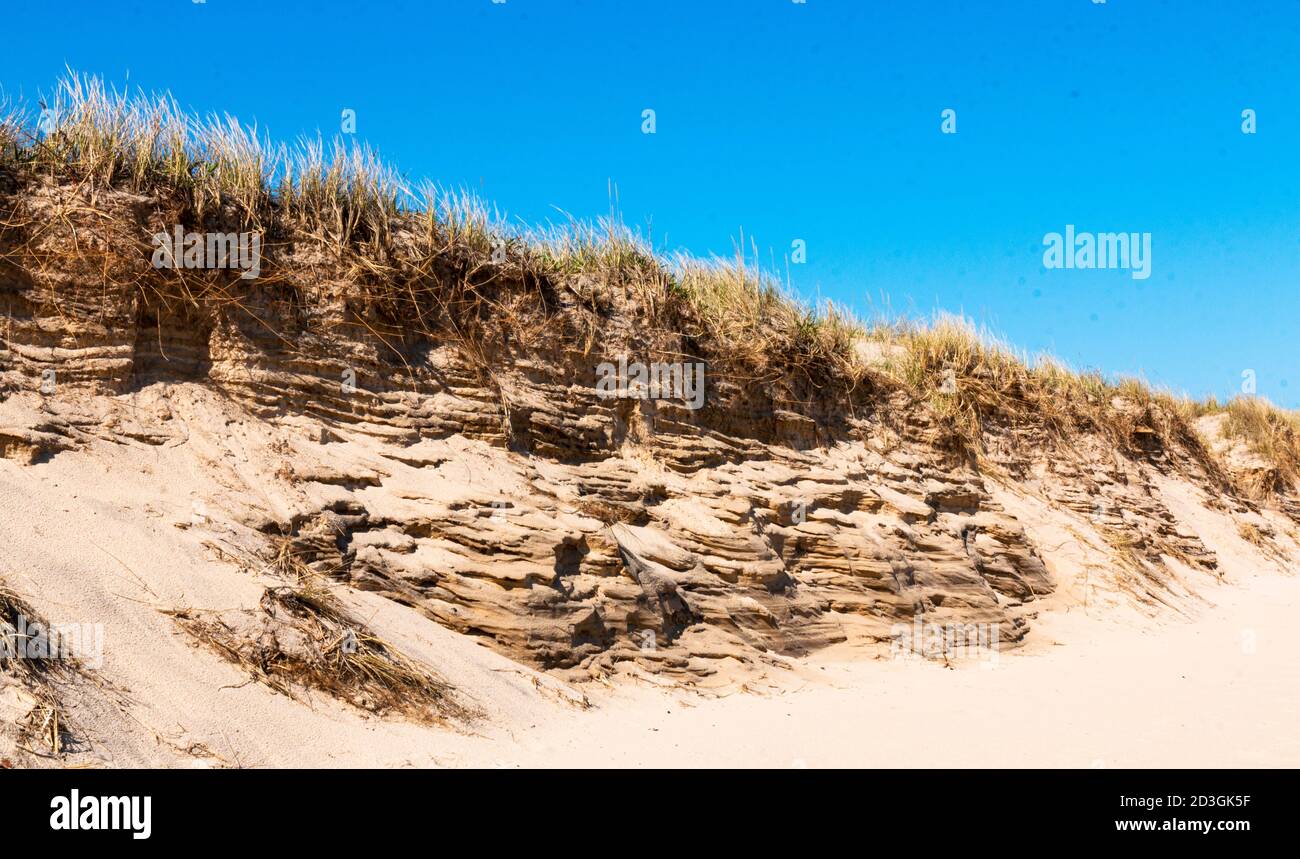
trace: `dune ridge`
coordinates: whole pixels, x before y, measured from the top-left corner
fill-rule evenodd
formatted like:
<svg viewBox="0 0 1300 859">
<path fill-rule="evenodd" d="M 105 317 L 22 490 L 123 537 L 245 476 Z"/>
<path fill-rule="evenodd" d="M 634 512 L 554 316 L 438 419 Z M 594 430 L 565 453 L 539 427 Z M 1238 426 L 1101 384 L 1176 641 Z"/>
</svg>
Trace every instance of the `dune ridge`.
<svg viewBox="0 0 1300 859">
<path fill-rule="evenodd" d="M 781 686 L 823 659 L 875 660 L 896 655 L 908 629 L 991 630 L 999 654 L 1032 645 L 1039 619 L 1074 610 L 1106 618 L 1197 617 L 1210 590 L 1264 568 L 1289 575 L 1298 558 L 1294 418 L 1257 400 L 1197 404 L 1139 383 L 1027 360 L 956 319 L 864 325 L 835 308 L 807 308 L 749 262 L 666 257 L 617 221 L 530 232 L 508 228 L 471 197 L 429 191 L 422 204 L 367 150 L 274 147 L 231 121 L 187 118 L 166 98 L 119 96 L 92 78 L 70 75 L 40 132 L 18 112 L 0 123 L 0 533 L 15 552 L 0 580 L 42 617 L 103 624 L 103 665 L 50 680 L 7 671 L 6 761 L 228 765 L 367 761 L 400 766 L 391 749 L 483 725 L 589 710 L 592 692 L 627 680 L 714 696 Z M 702 365 L 703 399 L 602 392 L 600 365 L 623 360 Z M 258 236 L 259 270 L 159 265 L 157 235 Z M 385 738 L 369 756 L 357 748 L 358 726 L 381 725 Z M 64 722 L 29 727 L 37 703 Z M 425 695 L 431 711 L 404 705 Z"/>
</svg>

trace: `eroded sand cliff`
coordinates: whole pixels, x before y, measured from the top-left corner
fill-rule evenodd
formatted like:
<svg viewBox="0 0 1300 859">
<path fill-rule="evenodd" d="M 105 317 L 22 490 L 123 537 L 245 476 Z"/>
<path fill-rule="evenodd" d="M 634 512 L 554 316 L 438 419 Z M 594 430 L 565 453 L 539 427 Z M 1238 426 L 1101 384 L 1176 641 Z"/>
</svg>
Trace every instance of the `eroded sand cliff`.
<svg viewBox="0 0 1300 859">
<path fill-rule="evenodd" d="M 583 716 L 597 689 L 633 680 L 716 695 L 785 687 L 827 657 L 870 661 L 896 654 L 900 625 L 989 628 L 1003 657 L 1029 644 L 1045 612 L 1161 618 L 1207 611 L 1206 590 L 1264 569 L 1287 575 L 1297 556 L 1293 499 L 1283 492 L 1262 505 L 1243 496 L 1236 472 L 1266 467 L 1175 431 L 1156 405 L 1113 398 L 1126 438 L 1086 429 L 1065 435 L 1035 418 L 995 417 L 982 426 L 979 451 L 955 442 L 950 420 L 874 369 L 889 348 L 857 343 L 863 371 L 850 381 L 811 368 L 747 366 L 624 283 L 580 271 L 544 274 L 447 250 L 409 296 L 379 290 L 385 273 L 301 235 L 267 235 L 262 277 L 151 268 L 147 237 L 193 216 L 167 199 L 29 177 L 0 188 L 0 442 L 4 586 L 47 621 L 102 625 L 103 663 L 60 677 L 11 674 L 6 759 L 25 763 L 402 764 L 397 748 L 428 748 L 433 736 Z M 396 660 L 446 693 L 414 716 L 375 688 L 296 687 L 284 656 L 338 647 L 322 638 L 353 623 Z M 596 394 L 596 364 L 621 355 L 647 361 L 674 356 L 707 362 L 705 406 Z M 306 583 L 347 611 L 341 628 L 276 600 Z M 51 731 L 44 690 L 57 695 L 66 725 Z"/>
</svg>

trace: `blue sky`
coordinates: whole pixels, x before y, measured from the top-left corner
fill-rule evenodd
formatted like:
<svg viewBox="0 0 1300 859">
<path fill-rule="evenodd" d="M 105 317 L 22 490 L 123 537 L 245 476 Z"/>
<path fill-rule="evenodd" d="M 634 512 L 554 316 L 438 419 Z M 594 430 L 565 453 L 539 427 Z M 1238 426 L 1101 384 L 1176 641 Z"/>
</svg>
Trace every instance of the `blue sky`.
<svg viewBox="0 0 1300 859">
<path fill-rule="evenodd" d="M 1135 375 L 1196 395 L 1236 393 L 1244 370 L 1255 370 L 1260 395 L 1300 408 L 1300 5 L 1294 0 L 1164 0 L 808 1 L 770 0 L 441 0 L 389 2 L 80 2 L 58 3 L 56 17 L 39 4 L 12 4 L 4 14 L 11 37 L 0 57 L 0 84 L 11 98 L 47 92 L 66 64 L 120 85 L 170 91 L 187 107 L 255 120 L 278 140 L 337 131 L 343 108 L 356 110 L 357 132 L 412 178 L 475 189 L 511 215 L 532 221 L 607 213 L 614 182 L 624 217 L 666 248 L 730 255 L 742 229 L 766 260 L 785 256 L 796 238 L 807 243 L 807 263 L 790 267 L 792 284 L 804 297 L 832 297 L 863 314 L 963 312 L 1029 352 L 1049 351 L 1076 365 Z M 1043 269 L 1043 236 L 1068 224 L 1082 231 L 1152 233 L 1152 274 L 1141 282 L 1124 271 Z M 1256 110 L 1257 134 L 1242 134 L 1241 111 Z M 944 109 L 956 110 L 957 134 L 940 133 Z M 644 109 L 656 111 L 656 134 L 641 133 Z"/>
</svg>

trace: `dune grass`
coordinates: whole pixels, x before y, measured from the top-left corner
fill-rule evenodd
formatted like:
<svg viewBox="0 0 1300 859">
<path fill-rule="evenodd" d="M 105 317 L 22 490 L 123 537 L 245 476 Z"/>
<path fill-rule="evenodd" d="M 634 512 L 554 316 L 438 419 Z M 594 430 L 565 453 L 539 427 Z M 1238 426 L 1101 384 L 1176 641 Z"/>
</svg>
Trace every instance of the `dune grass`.
<svg viewBox="0 0 1300 859">
<path fill-rule="evenodd" d="M 471 193 L 422 184 L 413 188 L 366 146 L 343 140 L 300 139 L 294 146 L 277 144 L 229 116 L 199 117 L 185 113 L 170 95 L 129 95 L 105 85 L 100 79 L 69 71 L 43 109 L 2 125 L 9 144 L 0 157 L 0 166 L 54 181 L 77 183 L 90 193 L 113 188 L 177 199 L 188 224 L 216 223 L 322 243 L 359 275 L 370 277 L 369 294 L 399 322 L 428 319 L 428 305 L 437 304 L 442 317 L 466 318 L 464 306 L 429 287 L 434 274 L 453 261 L 464 279 L 488 269 L 542 277 L 585 276 L 630 289 L 651 314 L 685 309 L 690 331 L 730 358 L 770 368 L 788 357 L 791 370 L 819 382 L 848 369 L 851 350 L 844 315 L 804 307 L 744 259 L 703 261 L 666 256 L 614 216 L 591 223 L 574 220 L 539 227 L 513 223 Z"/>
<path fill-rule="evenodd" d="M 1142 380 L 1129 378 L 1110 380 L 1097 371 L 1076 371 L 1048 355 L 1032 359 L 962 317 L 940 314 L 930 322 L 894 321 L 875 325 L 869 337 L 888 346 L 880 369 L 949 421 L 955 433 L 978 452 L 983 433 L 998 426 L 1039 425 L 1060 438 L 1096 433 L 1124 452 L 1140 452 L 1149 437 L 1163 446 L 1180 446 L 1208 464 L 1208 454 L 1191 424 L 1191 404 L 1186 398 L 1155 389 Z"/>
<path fill-rule="evenodd" d="M 6 161 L 13 162 L 18 156 L 18 147 L 23 134 L 22 117 L 17 109 L 4 100 L 0 100 L 0 164 Z"/>
<path fill-rule="evenodd" d="M 1207 408 L 1133 379 L 1110 380 L 1098 373 L 1075 371 L 1049 358 L 1029 359 L 964 320 L 944 315 L 924 324 L 896 320 L 868 326 L 832 305 L 812 306 L 800 300 L 741 245 L 733 258 L 704 259 L 659 251 L 643 234 L 626 226 L 613 206 L 609 216 L 590 223 L 571 218 L 540 226 L 515 223 L 472 193 L 422 183 L 413 187 L 372 150 L 355 142 L 304 138 L 291 145 L 280 144 L 230 116 L 187 114 L 169 94 L 126 94 L 91 76 L 68 71 L 42 109 L 0 106 L 0 172 L 79 185 L 90 195 L 112 188 L 170 199 L 193 227 L 210 223 L 261 231 L 295 243 L 314 242 L 337 257 L 356 282 L 356 303 L 395 327 L 453 329 L 472 353 L 471 322 L 480 314 L 508 313 L 502 302 L 490 300 L 485 285 L 505 280 L 538 288 L 548 279 L 570 285 L 586 281 L 622 291 L 650 328 L 679 336 L 713 366 L 748 384 L 781 381 L 791 389 L 850 391 L 870 376 L 925 403 L 951 430 L 954 442 L 978 453 L 984 433 L 1010 424 L 1041 426 L 1061 436 L 1096 432 L 1128 452 L 1153 436 L 1163 447 L 1182 446 L 1212 467 L 1191 422 Z M 1300 467 L 1290 423 L 1247 404 L 1229 405 L 1229 427 L 1292 475 Z M 858 349 L 865 341 L 888 347 L 884 362 L 863 362 Z M 600 308 L 592 293 L 581 293 L 591 310 L 587 338 L 594 343 Z"/>
<path fill-rule="evenodd" d="M 1229 401 L 1225 408 L 1228 417 L 1223 426 L 1223 432 L 1228 437 L 1244 439 L 1254 452 L 1283 467 L 1286 477 L 1293 482 L 1300 476 L 1300 416 L 1278 408 L 1264 399 L 1256 397 L 1239 396 Z"/>
<path fill-rule="evenodd" d="M 1250 452 L 1259 457 L 1271 467 L 1271 473 L 1255 476 L 1253 485 L 1249 486 L 1247 494 L 1259 498 L 1274 494 L 1294 491 L 1300 478 L 1300 415 L 1292 411 L 1284 410 L 1257 396 L 1239 395 L 1222 404 L 1211 398 L 1196 405 L 1195 416 L 1221 414 L 1225 416 L 1219 427 L 1220 436 L 1226 440 L 1239 442 Z"/>
</svg>

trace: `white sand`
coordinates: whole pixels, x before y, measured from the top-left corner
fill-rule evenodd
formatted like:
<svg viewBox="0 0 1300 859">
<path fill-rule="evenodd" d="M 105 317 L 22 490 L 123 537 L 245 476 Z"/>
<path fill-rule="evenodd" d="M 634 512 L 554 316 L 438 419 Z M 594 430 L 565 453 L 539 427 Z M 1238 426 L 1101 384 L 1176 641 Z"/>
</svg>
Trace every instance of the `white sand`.
<svg viewBox="0 0 1300 859">
<path fill-rule="evenodd" d="M 1092 562 L 1080 544 L 1045 555 L 1061 588 L 1038 615 L 1025 649 L 1002 653 L 996 665 L 968 664 L 950 670 L 936 664 L 882 659 L 847 661 L 849 654 L 828 653 L 768 680 L 768 686 L 719 698 L 632 681 L 575 688 L 530 670 L 387 599 L 361 592 L 346 596 L 379 634 L 437 668 L 485 714 L 471 729 L 458 731 L 374 718 L 317 694 L 311 707 L 274 693 L 188 640 L 160 610 L 185 605 L 209 609 L 254 604 L 263 585 L 204 546 L 215 529 L 177 526 L 193 517 L 193 499 L 221 480 L 221 468 L 195 469 L 192 451 L 105 445 L 92 454 L 72 450 L 36 467 L 0 462 L 0 539 L 6 547 L 0 577 L 53 621 L 105 624 L 105 659 L 96 680 L 71 697 L 74 718 L 89 743 L 63 763 L 87 766 L 774 766 L 1036 766 L 1059 767 L 1300 766 L 1300 665 L 1289 645 L 1300 609 L 1300 582 L 1239 538 L 1229 519 L 1203 508 L 1186 485 L 1171 481 L 1161 488 L 1171 507 L 1219 554 L 1224 583 L 1200 575 L 1182 612 L 1169 611 L 1152 618 L 1084 600 L 1077 579 Z M 1047 546 L 1066 540 L 1057 524 L 1025 507 L 1020 516 Z M 222 428 L 225 468 L 240 468 L 240 428 Z M 196 432 L 188 445 L 214 444 Z"/>
<path fill-rule="evenodd" d="M 882 661 L 823 664 L 814 669 L 821 677 L 774 695 L 739 694 L 711 701 L 648 690 L 624 691 L 601 701 L 599 710 L 571 714 L 458 749 L 448 763 L 537 766 L 1008 767 L 1294 767 L 1300 762 L 1300 667 L 1289 645 L 1300 604 L 1300 579 L 1273 576 L 1213 592 L 1215 605 L 1194 622 L 1172 621 L 1145 630 L 1089 619 L 1080 612 L 1044 617 L 1035 635 L 1040 643 L 1023 654 L 1001 654 L 996 666 L 974 665 L 950 670 L 931 664 Z"/>
</svg>

